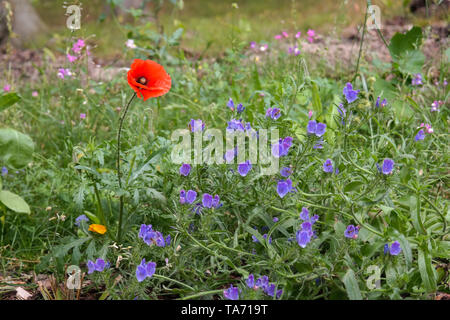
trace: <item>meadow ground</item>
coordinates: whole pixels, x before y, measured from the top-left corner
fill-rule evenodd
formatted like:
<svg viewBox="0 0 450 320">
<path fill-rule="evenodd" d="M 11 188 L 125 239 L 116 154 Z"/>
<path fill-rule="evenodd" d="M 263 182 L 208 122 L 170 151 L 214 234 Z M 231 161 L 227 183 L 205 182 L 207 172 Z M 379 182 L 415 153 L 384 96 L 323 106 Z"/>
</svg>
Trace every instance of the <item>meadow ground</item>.
<svg viewBox="0 0 450 320">
<path fill-rule="evenodd" d="M 62 0 L 33 3 L 48 28 L 19 49 L 9 42 L 0 50 L 0 115 L 0 299 L 448 299 L 450 258 L 448 183 L 448 70 L 449 62 L 447 8 L 441 2 L 412 15 L 405 1 L 256 1 L 150 1 L 145 10 L 133 9 L 124 14 L 106 3 L 120 5 L 121 1 L 92 1 L 82 4 L 82 26 L 78 31 L 67 30 Z M 229 131 L 249 135 L 242 145 L 213 150 L 218 163 L 192 162 L 200 152 L 205 157 Z M 172 138 L 177 129 L 185 129 L 185 138 L 193 144 L 203 141 L 190 159 L 177 164 L 173 155 L 180 141 Z M 271 162 L 263 163 L 246 152 L 254 144 L 267 146 Z M 381 30 L 373 29 L 370 14 L 365 20 L 368 2 L 381 8 Z M 132 66 L 134 59 L 153 60 L 165 69 L 145 64 Z M 280 137 L 264 140 L 264 131 L 273 129 Z M 137 99 L 134 94 L 148 89 L 149 100 Z M 276 170 L 269 175 L 264 172 L 274 162 Z M 79 282 L 79 290 L 66 285 Z"/>
</svg>

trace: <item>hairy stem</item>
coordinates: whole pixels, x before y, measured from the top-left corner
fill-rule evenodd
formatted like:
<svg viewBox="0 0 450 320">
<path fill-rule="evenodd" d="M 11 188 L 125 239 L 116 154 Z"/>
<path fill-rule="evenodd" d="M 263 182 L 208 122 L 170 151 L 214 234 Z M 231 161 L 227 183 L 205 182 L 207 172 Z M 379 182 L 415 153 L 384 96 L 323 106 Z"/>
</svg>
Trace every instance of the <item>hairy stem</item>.
<svg viewBox="0 0 450 320">
<path fill-rule="evenodd" d="M 119 121 L 119 127 L 117 139 L 117 176 L 118 180 L 119 188 L 122 189 L 121 174 L 120 163 L 120 159 L 121 137 L 121 133 L 123 125 L 124 120 L 126 116 L 132 101 L 133 101 L 136 96 L 136 92 L 133 95 L 126 106 L 123 114 Z M 119 221 L 117 233 L 117 241 L 120 242 L 121 238 L 121 233 L 123 217 L 124 200 L 124 196 L 122 194 L 120 197 L 119 217 Z"/>
</svg>

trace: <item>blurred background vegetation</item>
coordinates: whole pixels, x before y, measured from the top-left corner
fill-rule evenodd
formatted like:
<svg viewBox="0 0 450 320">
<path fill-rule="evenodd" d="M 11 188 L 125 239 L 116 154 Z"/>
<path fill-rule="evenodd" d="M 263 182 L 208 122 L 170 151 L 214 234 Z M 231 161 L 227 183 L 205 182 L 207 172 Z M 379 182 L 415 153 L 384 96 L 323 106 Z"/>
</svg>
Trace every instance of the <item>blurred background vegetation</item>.
<svg viewBox="0 0 450 320">
<path fill-rule="evenodd" d="M 65 6 L 79 4 L 82 8 L 81 30 L 76 31 L 76 36 L 82 37 L 95 36 L 98 47 L 96 54 L 106 58 L 110 58 L 120 54 L 128 33 L 124 26 L 134 25 L 139 28 L 145 23 L 148 30 L 162 28 L 168 34 L 181 27 L 184 31 L 182 46 L 186 51 L 203 52 L 207 55 L 216 55 L 231 46 L 230 29 L 238 32 L 242 41 L 270 40 L 276 34 L 284 30 L 294 32 L 301 31 L 304 35 L 308 29 L 313 29 L 320 34 L 338 37 L 345 28 L 362 25 L 367 0 L 239 0 L 165 0 L 143 0 L 139 1 L 127 0 L 101 0 L 79 1 L 47 0 L 31 0 L 31 3 L 47 27 L 44 31 L 31 39 L 27 46 L 33 48 L 50 47 L 71 33 L 66 27 Z M 413 24 L 425 24 L 427 15 L 411 15 L 411 4 L 418 1 L 402 0 L 373 0 L 372 4 L 380 6 L 382 23 L 399 16 L 413 20 Z M 148 17 L 143 13 L 152 13 Z"/>
</svg>

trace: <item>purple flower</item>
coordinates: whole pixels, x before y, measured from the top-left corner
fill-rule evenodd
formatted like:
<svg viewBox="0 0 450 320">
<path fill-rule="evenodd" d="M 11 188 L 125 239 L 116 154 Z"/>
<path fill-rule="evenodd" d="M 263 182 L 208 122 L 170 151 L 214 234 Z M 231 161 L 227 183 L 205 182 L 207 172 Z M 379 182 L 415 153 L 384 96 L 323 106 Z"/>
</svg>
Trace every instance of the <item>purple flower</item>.
<svg viewBox="0 0 450 320">
<path fill-rule="evenodd" d="M 212 207 L 212 203 L 213 199 L 212 195 L 206 193 L 203 195 L 202 202 L 203 206 L 207 208 L 211 208 Z"/>
<path fill-rule="evenodd" d="M 85 43 L 83 39 L 78 39 L 76 43 L 74 43 L 72 48 L 73 52 L 78 53 L 82 50 L 81 49 L 85 46 Z"/>
<path fill-rule="evenodd" d="M 248 287 L 253 289 L 255 285 L 254 275 L 252 274 L 250 274 L 247 279 L 246 282 L 246 284 Z"/>
<path fill-rule="evenodd" d="M 196 132 L 205 130 L 204 129 L 205 125 L 201 119 L 196 120 L 192 119 L 191 118 L 189 125 L 188 125 L 191 132 Z"/>
<path fill-rule="evenodd" d="M 93 261 L 89 260 L 87 264 L 88 268 L 88 274 L 92 274 L 95 270 L 95 263 Z"/>
<path fill-rule="evenodd" d="M 247 160 L 247 161 L 238 165 L 238 173 L 242 176 L 246 176 L 250 170 L 251 170 L 252 166 L 249 160 Z"/>
<path fill-rule="evenodd" d="M 266 289 L 269 283 L 269 279 L 268 276 L 265 276 L 258 278 L 255 284 L 256 287 L 261 288 L 264 290 Z"/>
<path fill-rule="evenodd" d="M 3 87 L 4 92 L 10 92 L 11 90 L 11 85 L 7 84 Z"/>
<path fill-rule="evenodd" d="M 324 162 L 323 167 L 323 171 L 327 173 L 329 173 L 333 172 L 333 164 L 331 159 L 328 159 Z"/>
<path fill-rule="evenodd" d="M 341 116 L 341 121 L 342 125 L 345 125 L 345 121 L 344 121 L 346 114 L 346 110 L 343 106 L 343 104 L 339 104 L 338 109 L 338 111 Z"/>
<path fill-rule="evenodd" d="M 300 31 L 296 33 L 295 38 L 297 38 L 297 39 L 301 37 L 301 32 Z"/>
<path fill-rule="evenodd" d="M 393 170 L 394 165 L 394 161 L 391 159 L 388 158 L 384 159 L 382 166 L 382 173 L 386 175 L 391 174 Z"/>
<path fill-rule="evenodd" d="M 181 190 L 180 193 L 180 203 L 183 204 L 187 202 L 187 203 L 192 204 L 195 200 L 197 196 L 197 192 L 192 190 L 188 190 L 186 194 L 186 192 L 185 190 Z"/>
<path fill-rule="evenodd" d="M 280 174 L 284 177 L 288 177 L 292 174 L 293 170 L 291 167 L 284 167 L 280 170 Z"/>
<path fill-rule="evenodd" d="M 242 103 L 239 103 L 236 108 L 236 110 L 238 114 L 242 113 L 245 109 L 245 108 Z"/>
<path fill-rule="evenodd" d="M 433 103 L 431 105 L 431 112 L 438 112 L 440 111 L 439 106 L 444 103 L 441 101 L 433 101 Z"/>
<path fill-rule="evenodd" d="M 105 263 L 104 259 L 98 258 L 95 263 L 89 259 L 87 264 L 88 268 L 88 274 L 92 274 L 95 271 L 102 272 L 104 269 L 109 267 L 109 263 Z"/>
<path fill-rule="evenodd" d="M 169 245 L 170 243 L 170 235 L 168 235 L 165 240 L 164 237 L 162 233 L 153 229 L 151 224 L 148 225 L 142 224 L 140 229 L 139 232 L 139 238 L 141 238 L 146 244 L 150 246 L 153 244 L 157 245 L 159 247 L 164 247 Z"/>
<path fill-rule="evenodd" d="M 223 291 L 224 296 L 226 299 L 233 300 L 238 300 L 239 298 L 239 292 L 237 287 L 233 287 L 233 285 L 230 285 L 230 289 L 229 287 L 228 289 Z"/>
<path fill-rule="evenodd" d="M 227 108 L 228 107 L 233 111 L 235 110 L 235 106 L 233 101 L 232 98 L 230 98 L 227 104 Z"/>
<path fill-rule="evenodd" d="M 68 69 L 67 69 L 62 68 L 58 69 L 58 74 L 57 74 L 59 78 L 64 79 L 66 78 L 64 77 L 70 77 L 72 74 L 70 70 Z"/>
<path fill-rule="evenodd" d="M 106 265 L 104 260 L 99 258 L 96 261 L 95 266 L 95 270 L 101 272 L 105 269 L 105 265 Z"/>
<path fill-rule="evenodd" d="M 272 148 L 272 154 L 273 156 L 278 158 L 287 155 L 291 146 L 292 146 L 292 142 L 293 138 L 289 136 L 279 140 L 279 142 L 273 145 Z"/>
<path fill-rule="evenodd" d="M 268 234 L 264 234 L 263 237 L 265 240 L 269 240 L 268 241 L 268 243 L 271 244 L 272 242 L 272 238 L 270 237 L 267 239 L 268 236 Z"/>
<path fill-rule="evenodd" d="M 83 215 L 78 216 L 75 221 L 75 225 L 79 227 L 82 221 L 84 221 L 88 222 L 90 220 L 86 217 L 87 216 L 83 214 Z"/>
<path fill-rule="evenodd" d="M 69 61 L 71 63 L 77 60 L 77 57 L 75 56 L 73 56 L 68 53 L 67 56 L 67 58 Z"/>
<path fill-rule="evenodd" d="M 301 50 L 297 47 L 299 46 L 295 46 L 293 47 L 289 47 L 288 50 L 288 54 L 294 55 L 297 56 L 301 54 Z"/>
<path fill-rule="evenodd" d="M 155 272 L 156 268 L 156 263 L 154 262 L 150 262 L 146 263 L 145 259 L 146 258 L 142 259 L 141 264 L 137 266 L 136 274 L 137 280 L 140 282 L 144 281 L 147 277 L 152 277 Z"/>
<path fill-rule="evenodd" d="M 298 243 L 300 247 L 305 248 L 307 244 L 311 241 L 311 237 L 309 232 L 308 231 L 298 230 L 296 234 L 297 243 Z"/>
<path fill-rule="evenodd" d="M 190 164 L 182 164 L 182 165 L 179 170 L 180 174 L 184 176 L 188 176 L 191 170 L 191 168 Z"/>
<path fill-rule="evenodd" d="M 212 202 L 212 207 L 214 208 L 218 208 L 222 206 L 224 204 L 220 203 L 220 199 L 219 195 L 215 195 Z"/>
<path fill-rule="evenodd" d="M 423 81 L 422 76 L 420 73 L 417 73 L 412 80 L 412 85 L 416 86 L 421 85 L 423 84 L 422 79 Z"/>
<path fill-rule="evenodd" d="M 326 124 L 322 123 L 318 123 L 314 120 L 310 120 L 307 125 L 307 133 L 310 134 L 314 134 L 318 137 L 321 137 L 326 131 Z"/>
<path fill-rule="evenodd" d="M 171 237 L 172 236 L 168 235 L 167 236 L 165 239 L 165 246 L 169 246 L 171 242 Z"/>
<path fill-rule="evenodd" d="M 266 117 L 273 119 L 273 120 L 277 120 L 281 115 L 281 110 L 278 108 L 270 108 L 266 110 Z"/>
<path fill-rule="evenodd" d="M 355 227 L 354 225 L 348 225 L 344 233 L 345 237 L 352 239 L 356 239 L 358 236 L 359 227 Z"/>
<path fill-rule="evenodd" d="M 419 131 L 415 137 L 415 141 L 424 140 L 425 136 L 425 133 L 423 129 L 419 130 Z"/>
<path fill-rule="evenodd" d="M 233 148 L 235 149 L 229 150 L 228 150 L 225 152 L 224 159 L 227 163 L 229 163 L 237 156 L 238 150 L 237 152 L 237 147 Z"/>
<path fill-rule="evenodd" d="M 86 118 L 86 114 L 84 113 L 80 113 L 80 119 L 82 119 L 82 120 Z"/>
<path fill-rule="evenodd" d="M 238 119 L 231 119 L 231 121 L 227 122 L 228 126 L 227 126 L 226 130 L 231 131 L 237 130 L 240 131 L 244 132 L 244 131 L 252 129 L 250 123 L 248 123 L 244 124 L 242 120 L 243 119 L 236 120 Z"/>
<path fill-rule="evenodd" d="M 256 48 L 256 42 L 252 41 L 251 43 L 250 41 L 250 48 L 252 49 Z"/>
<path fill-rule="evenodd" d="M 282 295 L 283 291 L 284 290 L 280 289 L 278 291 L 277 289 L 276 295 L 276 299 L 280 299 L 281 295 Z"/>
<path fill-rule="evenodd" d="M 292 181 L 289 179 L 285 179 L 287 180 L 279 180 L 277 186 L 277 191 L 278 195 L 282 198 L 288 193 L 290 192 L 294 192 L 295 189 L 292 186 Z"/>
<path fill-rule="evenodd" d="M 304 221 L 308 221 L 309 219 L 309 210 L 307 208 L 303 207 L 301 212 L 300 215 L 300 219 L 302 219 Z"/>
<path fill-rule="evenodd" d="M 384 107 L 387 105 L 387 101 L 388 100 L 384 99 L 383 100 L 380 105 L 380 98 L 381 98 L 379 95 L 376 101 L 376 107 Z"/>
<path fill-rule="evenodd" d="M 190 204 L 194 202 L 197 196 L 197 192 L 192 190 L 188 190 L 186 197 L 186 201 Z"/>
<path fill-rule="evenodd" d="M 264 291 L 266 294 L 273 297 L 275 293 L 275 288 L 276 288 L 275 284 L 271 283 L 273 284 L 268 285 Z"/>
<path fill-rule="evenodd" d="M 205 193 L 202 198 L 202 206 L 206 208 L 218 208 L 222 206 L 221 202 L 220 204 L 220 199 L 219 195 L 215 195 L 213 199 L 213 197 L 212 195 Z"/>
<path fill-rule="evenodd" d="M 138 236 L 140 238 L 144 239 L 145 235 L 149 232 L 153 231 L 152 226 L 153 225 L 148 225 L 142 224 L 140 228 L 140 230 Z"/>
<path fill-rule="evenodd" d="M 386 255 L 388 253 L 389 249 L 389 244 L 385 244 L 384 247 L 384 254 Z"/>
<path fill-rule="evenodd" d="M 402 250 L 399 242 L 398 241 L 394 241 L 391 245 L 389 251 L 390 254 L 393 255 L 398 255 Z"/>
<path fill-rule="evenodd" d="M 279 218 L 278 217 L 274 217 L 273 219 L 273 223 L 274 221 L 275 223 L 279 221 Z"/>
<path fill-rule="evenodd" d="M 359 90 L 353 90 L 353 88 L 351 83 L 347 83 L 344 88 L 343 91 L 343 93 L 348 103 L 351 103 L 355 101 L 358 97 Z"/>
</svg>

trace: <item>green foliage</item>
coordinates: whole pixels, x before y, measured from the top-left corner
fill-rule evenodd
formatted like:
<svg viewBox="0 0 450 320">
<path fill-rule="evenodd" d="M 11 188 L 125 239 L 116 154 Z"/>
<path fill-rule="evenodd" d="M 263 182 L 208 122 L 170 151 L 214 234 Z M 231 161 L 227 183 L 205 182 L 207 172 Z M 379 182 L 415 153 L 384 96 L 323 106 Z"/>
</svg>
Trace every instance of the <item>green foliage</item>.
<svg viewBox="0 0 450 320">
<path fill-rule="evenodd" d="M 15 212 L 20 213 L 25 213 L 30 214 L 30 209 L 27 203 L 19 196 L 11 192 L 4 190 L 0 190 L 0 202 L 9 209 Z"/>
<path fill-rule="evenodd" d="M 20 97 L 16 94 L 18 93 L 8 93 L 1 96 L 0 97 L 0 112 L 15 104 L 16 102 L 20 101 Z"/>
<path fill-rule="evenodd" d="M 407 34 L 397 33 L 392 37 L 389 46 L 389 50 L 395 66 L 397 67 L 399 71 L 405 74 L 411 74 L 420 73 L 425 61 L 425 56 L 419 49 L 422 43 L 422 28 L 415 26 L 406 33 Z"/>
<path fill-rule="evenodd" d="M 13 129 L 7 128 L 5 129 L 0 129 L 0 162 L 7 166 L 17 169 L 23 168 L 29 164 L 32 160 L 32 156 L 34 149 L 34 144 L 31 138 L 27 135 L 19 132 Z"/>
</svg>

